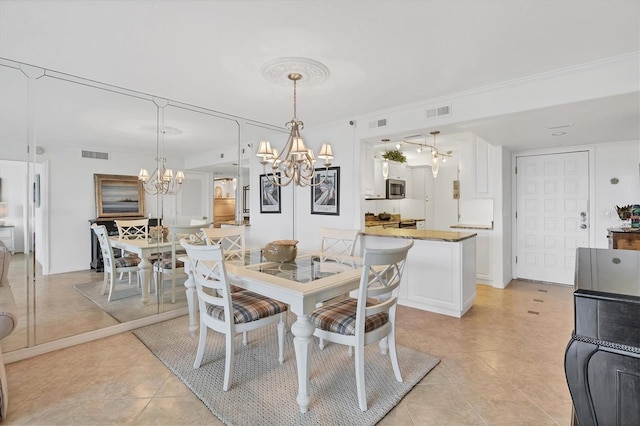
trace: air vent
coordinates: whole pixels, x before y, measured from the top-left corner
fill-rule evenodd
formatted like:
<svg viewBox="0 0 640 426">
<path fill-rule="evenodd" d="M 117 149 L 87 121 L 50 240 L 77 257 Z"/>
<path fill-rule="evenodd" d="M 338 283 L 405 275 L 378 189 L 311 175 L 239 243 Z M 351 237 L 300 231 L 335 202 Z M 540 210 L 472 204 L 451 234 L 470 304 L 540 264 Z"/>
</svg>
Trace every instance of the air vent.
<svg viewBox="0 0 640 426">
<path fill-rule="evenodd" d="M 387 125 L 387 120 L 385 117 L 384 119 L 380 119 L 369 122 L 369 129 L 384 127 L 388 126 Z"/>
<path fill-rule="evenodd" d="M 83 150 L 82 151 L 82 157 L 85 158 L 108 160 L 109 158 L 109 154 L 104 152 L 89 151 Z"/>
<path fill-rule="evenodd" d="M 427 109 L 426 114 L 426 118 L 428 119 L 432 119 L 440 117 L 447 116 L 451 115 L 451 105 L 445 105 L 441 106 Z"/>
</svg>

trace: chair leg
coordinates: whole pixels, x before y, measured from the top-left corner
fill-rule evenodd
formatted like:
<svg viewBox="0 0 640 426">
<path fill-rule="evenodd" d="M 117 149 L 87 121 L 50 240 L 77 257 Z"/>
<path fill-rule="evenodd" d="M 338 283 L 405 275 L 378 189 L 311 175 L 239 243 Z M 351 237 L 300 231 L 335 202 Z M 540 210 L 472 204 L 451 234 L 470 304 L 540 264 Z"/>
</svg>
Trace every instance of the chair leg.
<svg viewBox="0 0 640 426">
<path fill-rule="evenodd" d="M 280 320 L 277 325 L 278 339 L 278 348 L 279 346 L 278 360 L 281 365 L 284 361 L 283 352 L 284 338 L 285 324 L 286 316 L 286 312 L 280 314 Z"/>
<path fill-rule="evenodd" d="M 365 387 L 364 364 L 364 347 L 359 347 L 359 346 L 355 348 L 355 358 L 356 380 L 359 408 L 363 411 L 367 411 L 366 391 Z"/>
<path fill-rule="evenodd" d="M 175 270 L 176 269 L 172 270 L 172 274 L 171 291 L 171 303 L 174 304 L 175 302 L 175 296 L 176 278 L 176 274 Z"/>
<path fill-rule="evenodd" d="M 225 336 L 226 344 L 225 367 L 223 390 L 227 392 L 230 386 L 230 381 L 233 374 L 234 358 L 234 333 L 228 332 Z"/>
<path fill-rule="evenodd" d="M 106 271 L 104 271 L 103 286 L 102 291 L 102 295 L 106 294 L 107 290 L 108 282 L 108 277 L 110 274 Z"/>
<path fill-rule="evenodd" d="M 348 356 L 351 357 L 353 356 L 353 346 L 349 346 L 348 349 Z"/>
<path fill-rule="evenodd" d="M 109 280 L 110 282 L 109 287 L 108 302 L 110 302 L 111 301 L 115 286 L 115 274 L 109 274 Z"/>
<path fill-rule="evenodd" d="M 200 324 L 200 329 L 198 347 L 196 356 L 193 367 L 195 369 L 199 368 L 201 364 L 203 357 L 206 342 L 207 332 L 208 327 L 202 322 Z"/>
<path fill-rule="evenodd" d="M 388 336 L 390 355 L 392 365 L 397 382 L 403 382 L 403 381 L 399 367 L 396 348 L 395 336 L 393 332 Z"/>
<path fill-rule="evenodd" d="M 323 338 L 319 338 L 319 347 L 322 351 L 323 350 L 325 346 L 325 342 Z"/>
</svg>

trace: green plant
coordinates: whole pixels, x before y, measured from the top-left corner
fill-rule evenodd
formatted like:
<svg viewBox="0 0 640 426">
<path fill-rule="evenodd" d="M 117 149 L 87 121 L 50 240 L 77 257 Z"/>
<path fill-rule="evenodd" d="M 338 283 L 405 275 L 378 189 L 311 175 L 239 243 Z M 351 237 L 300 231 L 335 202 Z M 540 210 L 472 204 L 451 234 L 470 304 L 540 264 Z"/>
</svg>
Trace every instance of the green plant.
<svg viewBox="0 0 640 426">
<path fill-rule="evenodd" d="M 383 158 L 389 160 L 396 161 L 401 163 L 405 163 L 407 160 L 405 154 L 400 151 L 396 150 L 393 150 L 389 151 L 385 151 L 382 155 Z"/>
</svg>

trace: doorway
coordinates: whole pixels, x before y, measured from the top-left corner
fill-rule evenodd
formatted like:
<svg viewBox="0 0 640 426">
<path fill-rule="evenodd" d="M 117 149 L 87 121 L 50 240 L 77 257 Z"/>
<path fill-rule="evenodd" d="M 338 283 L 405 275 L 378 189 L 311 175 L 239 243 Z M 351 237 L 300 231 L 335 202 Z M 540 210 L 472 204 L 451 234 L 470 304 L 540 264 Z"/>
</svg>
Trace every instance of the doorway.
<svg viewBox="0 0 640 426">
<path fill-rule="evenodd" d="M 516 156 L 516 243 L 515 274 L 517 278 L 573 285 L 575 269 L 575 253 L 577 247 L 589 247 L 589 181 L 589 151 L 578 151 L 574 152 Z"/>
</svg>

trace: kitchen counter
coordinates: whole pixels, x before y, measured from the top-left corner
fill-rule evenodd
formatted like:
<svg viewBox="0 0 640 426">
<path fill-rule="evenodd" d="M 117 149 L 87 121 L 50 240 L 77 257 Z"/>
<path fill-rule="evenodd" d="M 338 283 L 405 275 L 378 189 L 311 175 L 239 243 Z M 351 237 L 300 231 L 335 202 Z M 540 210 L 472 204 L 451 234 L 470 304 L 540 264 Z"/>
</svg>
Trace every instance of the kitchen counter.
<svg viewBox="0 0 640 426">
<path fill-rule="evenodd" d="M 492 230 L 493 228 L 493 223 L 489 225 L 466 224 L 459 224 L 461 223 L 454 225 L 450 226 L 450 228 L 455 229 L 469 229 L 488 230 Z"/>
<path fill-rule="evenodd" d="M 362 247 L 393 247 L 402 243 L 398 239 L 414 239 L 414 244 L 407 255 L 406 270 L 403 276 L 398 295 L 398 304 L 460 318 L 471 308 L 476 295 L 476 233 L 400 228 L 384 228 L 376 227 L 365 229 L 362 233 Z"/>
<path fill-rule="evenodd" d="M 417 229 L 397 228 L 388 228 L 384 229 L 376 228 L 374 229 L 367 229 L 362 233 L 363 235 L 399 238 L 408 238 L 420 240 L 428 240 L 452 242 L 459 242 L 476 236 L 476 233 L 429 230 Z"/>
</svg>

